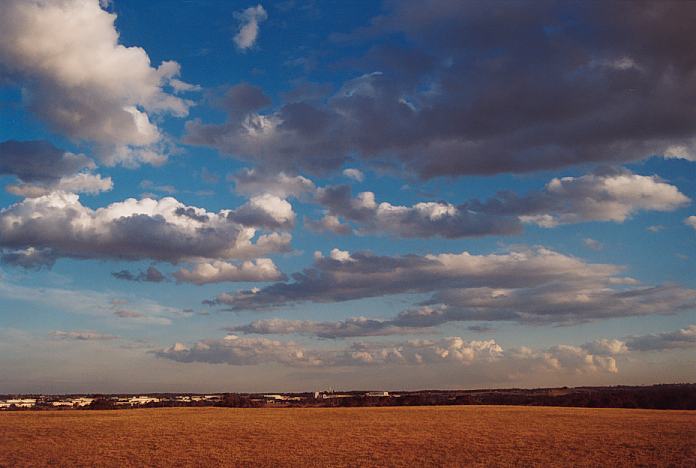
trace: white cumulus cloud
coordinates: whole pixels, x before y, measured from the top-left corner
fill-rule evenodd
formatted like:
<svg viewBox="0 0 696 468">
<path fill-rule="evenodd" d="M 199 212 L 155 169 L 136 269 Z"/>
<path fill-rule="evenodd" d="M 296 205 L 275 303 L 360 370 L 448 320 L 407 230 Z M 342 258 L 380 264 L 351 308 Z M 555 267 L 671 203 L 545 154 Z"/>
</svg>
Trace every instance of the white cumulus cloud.
<svg viewBox="0 0 696 468">
<path fill-rule="evenodd" d="M 263 258 L 254 260 L 245 261 L 240 264 L 236 264 L 220 261 L 206 262 L 198 263 L 190 270 L 182 268 L 172 274 L 178 281 L 192 283 L 200 285 L 209 283 L 228 282 L 243 282 L 276 281 L 285 279 L 285 275 L 280 271 L 271 259 Z"/>
<path fill-rule="evenodd" d="M 176 62 L 166 61 L 156 68 L 152 67 L 148 54 L 141 47 L 127 47 L 119 43 L 119 34 L 114 25 L 117 16 L 102 9 L 98 0 L 8 0 L 3 2 L 0 18 L 0 67 L 5 77 L 22 83 L 29 108 L 52 128 L 72 139 L 95 142 L 98 149 L 97 153 L 104 163 L 132 165 L 143 163 L 161 163 L 167 158 L 163 151 L 166 142 L 161 131 L 151 118 L 153 114 L 168 114 L 180 117 L 186 116 L 191 103 L 166 91 L 164 87 L 180 74 L 180 66 Z"/>
<path fill-rule="evenodd" d="M 175 263 L 184 260 L 211 259 L 245 259 L 258 257 L 276 251 L 288 251 L 290 239 L 289 234 L 270 233 L 260 236 L 253 243 L 257 228 L 236 223 L 228 219 L 232 210 L 209 212 L 202 208 L 187 206 L 170 196 L 157 200 L 146 198 L 138 200 L 130 198 L 95 210 L 81 204 L 78 195 L 64 192 L 53 192 L 47 195 L 23 200 L 0 211 L 0 248 L 7 250 L 32 248 L 49 250 L 56 256 L 79 258 L 150 259 Z"/>
</svg>

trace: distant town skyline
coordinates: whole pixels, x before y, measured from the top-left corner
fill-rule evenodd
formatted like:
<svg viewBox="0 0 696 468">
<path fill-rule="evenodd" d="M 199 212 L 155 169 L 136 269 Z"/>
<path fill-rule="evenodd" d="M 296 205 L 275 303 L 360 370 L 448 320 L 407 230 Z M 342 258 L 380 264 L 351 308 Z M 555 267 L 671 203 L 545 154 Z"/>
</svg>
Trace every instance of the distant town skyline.
<svg viewBox="0 0 696 468">
<path fill-rule="evenodd" d="M 696 35 L 696 3 L 671 1 L 660 2 L 298 1 L 255 2 L 95 0 L 4 0 L 0 10 L 0 393 L 294 392 L 327 389 L 398 390 L 644 384 L 696 381 Z"/>
</svg>

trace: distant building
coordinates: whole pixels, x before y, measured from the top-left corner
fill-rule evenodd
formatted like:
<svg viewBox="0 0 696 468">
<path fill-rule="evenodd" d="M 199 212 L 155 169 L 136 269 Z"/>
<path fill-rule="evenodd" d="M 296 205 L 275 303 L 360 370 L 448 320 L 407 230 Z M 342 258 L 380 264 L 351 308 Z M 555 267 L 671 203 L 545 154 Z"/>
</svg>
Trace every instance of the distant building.
<svg viewBox="0 0 696 468">
<path fill-rule="evenodd" d="M 322 392 L 314 392 L 314 398 L 317 399 L 326 399 L 347 398 L 351 397 L 354 395 L 346 394 L 338 394 L 333 392 L 333 390 L 328 390 L 330 391 Z"/>
<path fill-rule="evenodd" d="M 91 405 L 94 400 L 94 398 L 81 397 L 72 399 L 74 406 L 82 407 Z"/>
<path fill-rule="evenodd" d="M 138 396 L 136 397 L 132 397 L 127 401 L 132 405 L 142 405 L 150 403 L 156 403 L 161 401 L 161 399 L 156 397 L 144 396 Z"/>
<path fill-rule="evenodd" d="M 78 397 L 74 398 L 69 398 L 60 400 L 50 401 L 51 406 L 58 407 L 82 407 L 89 406 L 94 400 L 94 398 L 82 397 Z"/>
<path fill-rule="evenodd" d="M 17 408 L 33 408 L 36 404 L 36 399 L 28 398 L 24 398 L 22 399 L 11 399 L 5 400 L 4 405 L 1 405 L 2 407 L 9 408 L 13 406 Z"/>
<path fill-rule="evenodd" d="M 65 401 L 55 401 L 51 402 L 51 406 L 58 407 L 73 407 L 74 405 L 72 401 L 71 400 L 67 400 Z"/>
<path fill-rule="evenodd" d="M 156 397 L 144 396 L 135 396 L 131 397 L 125 397 L 117 398 L 114 402 L 115 405 L 124 405 L 137 406 L 146 404 L 151 403 L 156 403 L 161 401 L 161 399 Z"/>
<path fill-rule="evenodd" d="M 263 395 L 266 400 L 275 401 L 300 401 L 302 397 L 295 397 L 279 394 L 271 394 L 267 395 Z"/>
<path fill-rule="evenodd" d="M 375 391 L 371 392 L 367 392 L 365 395 L 365 396 L 370 397 L 390 397 L 389 392 L 385 391 Z"/>
<path fill-rule="evenodd" d="M 175 397 L 175 401 L 180 402 L 192 402 L 213 401 L 217 401 L 222 400 L 222 395 L 179 395 Z"/>
</svg>

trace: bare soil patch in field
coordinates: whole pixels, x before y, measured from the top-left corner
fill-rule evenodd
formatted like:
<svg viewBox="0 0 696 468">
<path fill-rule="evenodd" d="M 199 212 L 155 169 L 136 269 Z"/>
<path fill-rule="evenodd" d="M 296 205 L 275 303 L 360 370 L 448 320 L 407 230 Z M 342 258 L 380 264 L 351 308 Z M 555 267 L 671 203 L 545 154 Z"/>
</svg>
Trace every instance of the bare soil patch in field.
<svg viewBox="0 0 696 468">
<path fill-rule="evenodd" d="M 0 466 L 218 466 L 409 466 L 516 465 L 557 466 L 580 465 L 632 466 L 641 465 L 674 466 L 696 466 L 696 412 L 642 410 L 493 406 L 458 406 L 452 407 L 354 408 L 254 409 L 222 408 L 178 408 L 105 411 L 0 412 Z"/>
</svg>

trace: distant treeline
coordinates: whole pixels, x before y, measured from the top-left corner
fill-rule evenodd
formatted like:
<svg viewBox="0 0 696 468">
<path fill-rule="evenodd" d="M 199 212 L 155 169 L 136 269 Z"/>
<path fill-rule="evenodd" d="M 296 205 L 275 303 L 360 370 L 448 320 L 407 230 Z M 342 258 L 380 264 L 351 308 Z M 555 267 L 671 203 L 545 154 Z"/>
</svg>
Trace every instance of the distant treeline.
<svg viewBox="0 0 696 468">
<path fill-rule="evenodd" d="M 339 395 L 331 393 L 316 399 L 312 393 L 289 393 L 284 395 L 300 399 L 288 400 L 269 400 L 264 394 L 244 393 L 230 393 L 220 394 L 221 399 L 214 401 L 177 401 L 177 394 L 155 394 L 162 401 L 146 403 L 135 407 L 160 407 L 211 406 L 249 408 L 290 407 L 356 407 L 401 406 L 462 405 L 501 405 L 615 408 L 672 409 L 696 410 L 696 384 L 662 384 L 649 386 L 632 386 L 518 389 L 468 390 L 438 390 L 395 392 L 387 396 L 367 396 L 364 391 L 343 392 Z M 90 405 L 78 409 L 125 409 L 130 407 L 115 404 L 114 395 L 92 395 L 95 399 Z M 34 409 L 56 409 L 38 404 Z"/>
<path fill-rule="evenodd" d="M 346 407 L 399 406 L 460 405 L 505 405 L 610 408 L 679 409 L 696 410 L 696 384 L 667 384 L 648 386 L 583 387 L 571 388 L 479 390 L 459 391 L 432 391 L 398 392 L 388 397 L 377 397 L 365 396 L 365 392 L 344 392 L 350 397 L 317 399 L 310 394 L 291 394 L 303 398 L 298 401 L 269 402 L 260 394 L 224 394 L 222 400 L 214 403 L 196 402 L 192 404 L 183 404 L 179 402 L 167 401 L 145 405 L 152 407 L 177 406 L 214 406 L 251 408 L 256 407 Z M 93 407 L 98 408 L 104 400 L 95 400 Z"/>
<path fill-rule="evenodd" d="M 543 389 L 520 389 L 484 390 L 453 392 L 424 392 L 406 393 L 397 399 L 390 400 L 387 404 L 406 405 L 504 405 L 609 408 L 679 409 L 696 410 L 696 384 L 671 384 L 669 385 L 565 388 Z"/>
</svg>

